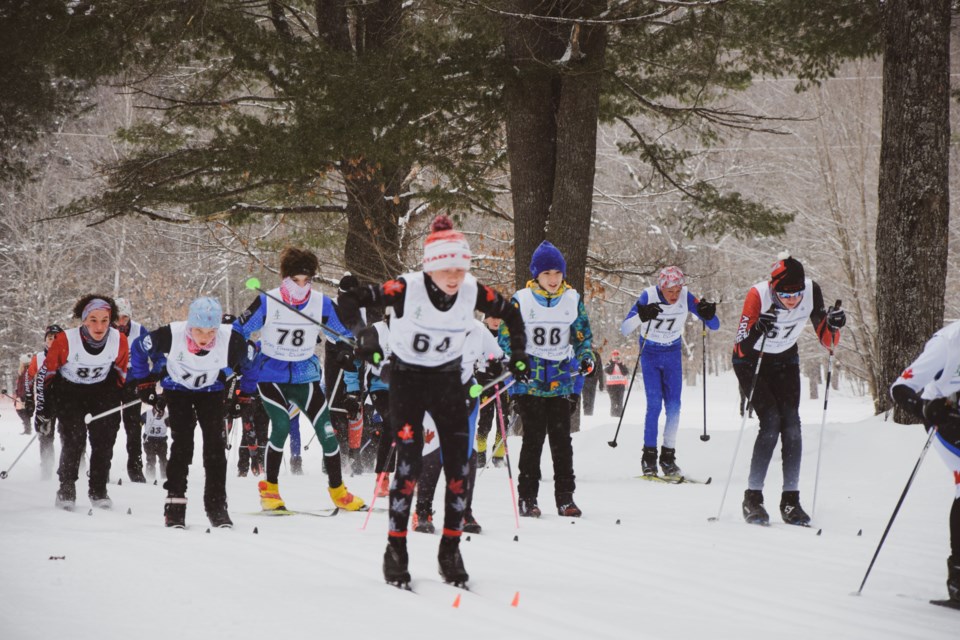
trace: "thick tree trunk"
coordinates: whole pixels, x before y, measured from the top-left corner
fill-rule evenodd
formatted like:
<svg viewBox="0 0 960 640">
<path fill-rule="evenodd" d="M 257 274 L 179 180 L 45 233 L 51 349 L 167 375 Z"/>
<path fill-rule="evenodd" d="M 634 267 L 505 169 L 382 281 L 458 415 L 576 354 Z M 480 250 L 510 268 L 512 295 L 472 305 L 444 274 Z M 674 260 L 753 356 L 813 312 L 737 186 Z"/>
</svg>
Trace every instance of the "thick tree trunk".
<svg viewBox="0 0 960 640">
<path fill-rule="evenodd" d="M 950 0 L 891 0 L 884 7 L 883 108 L 877 234 L 877 297 L 879 350 L 883 385 L 890 385 L 906 365 L 919 354 L 926 340 L 943 325 L 949 211 L 948 174 L 949 112 L 949 50 Z M 879 412 L 891 406 L 887 393 L 880 393 L 876 407 Z M 896 422 L 908 422 L 910 418 L 898 408 L 893 416 Z"/>
<path fill-rule="evenodd" d="M 391 197 L 391 194 L 402 194 L 403 182 L 410 168 L 389 170 L 372 168 L 362 161 L 358 162 L 344 161 L 342 170 L 347 196 L 347 214 L 348 228 L 344 254 L 346 269 L 365 282 L 382 282 L 401 274 L 399 222 L 401 216 L 406 215 L 409 205 L 409 197 Z"/>
</svg>

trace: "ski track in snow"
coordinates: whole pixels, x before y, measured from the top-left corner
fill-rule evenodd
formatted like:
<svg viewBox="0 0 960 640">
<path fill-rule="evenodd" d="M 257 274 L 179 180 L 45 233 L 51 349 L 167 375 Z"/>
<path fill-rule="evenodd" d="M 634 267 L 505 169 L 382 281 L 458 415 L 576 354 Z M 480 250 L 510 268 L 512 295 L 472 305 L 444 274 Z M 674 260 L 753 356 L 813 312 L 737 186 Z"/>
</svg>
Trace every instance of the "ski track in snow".
<svg viewBox="0 0 960 640">
<path fill-rule="evenodd" d="M 595 415 L 583 419 L 583 432 L 573 435 L 578 503 L 585 515 L 578 521 L 557 516 L 553 504 L 549 447 L 545 447 L 540 502 L 544 517 L 515 524 L 505 468 L 488 468 L 478 481 L 474 512 L 485 530 L 460 544 L 470 579 L 469 592 L 441 583 L 435 564 L 439 535 L 409 534 L 413 594 L 385 585 L 381 575 L 387 514 L 375 511 L 366 530 L 360 530 L 367 513 L 341 513 L 335 518 L 259 518 L 256 477 L 236 478 L 236 447 L 229 452 L 228 493 L 234 530 L 211 530 L 203 512 L 199 435 L 188 495 L 187 531 L 163 528 L 163 487 L 130 483 L 125 474 L 124 433 L 118 436 L 109 491 L 115 505 L 113 511 L 90 510 L 83 481 L 78 483 L 78 508 L 73 514 L 53 509 L 56 479 L 41 481 L 37 442 L 0 486 L 0 638 L 4 640 L 70 639 L 179 639 L 344 636 L 409 638 L 452 633 L 458 638 L 813 638 L 957 638 L 959 613 L 929 605 L 926 600 L 945 597 L 945 559 L 949 552 L 947 517 L 953 493 L 950 475 L 934 453 L 926 459 L 860 597 L 853 597 L 926 437 L 920 427 L 892 424 L 872 415 L 872 402 L 843 390 L 831 394 L 814 528 L 791 528 L 779 522 L 780 459 L 777 453 L 768 472 L 765 499 L 773 527 L 746 526 L 739 514 L 757 422 L 748 420 L 720 522 L 707 522 L 718 511 L 740 425 L 735 378 L 728 373 L 708 379 L 710 442 L 701 442 L 703 413 L 700 387 L 686 387 L 677 455 L 682 468 L 696 478 L 714 477 L 711 485 L 665 485 L 637 480 L 645 405 L 641 385 L 635 387 L 615 450 L 607 445 L 617 427 L 605 394 L 599 394 Z M 281 492 L 292 509 L 330 508 L 319 448 L 305 452 L 303 477 L 281 472 Z M 823 400 L 804 400 L 800 403 L 805 435 L 800 498 L 810 512 Z M 0 469 L 7 469 L 28 440 L 8 399 L 0 400 Z M 376 477 L 371 473 L 347 479 L 348 487 L 369 501 Z M 511 460 L 516 465 L 521 439 L 511 437 Z"/>
</svg>

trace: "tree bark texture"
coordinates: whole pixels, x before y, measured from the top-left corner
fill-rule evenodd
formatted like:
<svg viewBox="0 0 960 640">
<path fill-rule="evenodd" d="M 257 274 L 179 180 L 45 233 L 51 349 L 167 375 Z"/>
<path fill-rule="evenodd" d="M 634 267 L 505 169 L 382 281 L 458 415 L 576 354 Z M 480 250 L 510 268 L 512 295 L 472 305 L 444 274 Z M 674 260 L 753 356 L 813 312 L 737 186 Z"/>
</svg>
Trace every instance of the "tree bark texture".
<svg viewBox="0 0 960 640">
<path fill-rule="evenodd" d="M 890 385 L 908 363 L 916 358 L 931 335 L 943 326 L 949 211 L 948 167 L 949 123 L 949 50 L 950 0 L 890 0 L 884 8 L 883 114 L 879 185 L 879 211 L 877 227 L 877 284 L 878 336 L 882 384 Z M 878 412 L 890 407 L 889 395 L 878 393 Z M 898 408 L 893 415 L 896 422 L 907 422 L 911 419 Z"/>
</svg>

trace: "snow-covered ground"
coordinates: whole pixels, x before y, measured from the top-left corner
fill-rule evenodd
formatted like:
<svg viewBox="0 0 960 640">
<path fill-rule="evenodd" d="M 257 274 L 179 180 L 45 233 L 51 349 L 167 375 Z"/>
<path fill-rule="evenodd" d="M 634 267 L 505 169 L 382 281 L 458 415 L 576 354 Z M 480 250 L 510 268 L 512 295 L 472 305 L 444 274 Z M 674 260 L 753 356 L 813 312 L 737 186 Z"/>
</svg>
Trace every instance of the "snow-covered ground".
<svg viewBox="0 0 960 640">
<path fill-rule="evenodd" d="M 506 469 L 486 468 L 478 482 L 474 511 L 484 530 L 461 545 L 472 588 L 468 593 L 441 583 L 436 571 L 437 535 L 409 534 L 414 595 L 383 585 L 380 568 L 386 537 L 386 513 L 374 512 L 365 531 L 361 529 L 367 514 L 343 513 L 334 518 L 259 516 L 256 477 L 236 478 L 235 448 L 230 459 L 228 494 L 235 529 L 209 532 L 202 506 L 202 467 L 198 455 L 192 470 L 186 531 L 163 528 L 161 487 L 127 482 L 122 432 L 114 457 L 113 511 L 88 513 L 84 487 L 78 484 L 78 510 L 73 514 L 53 509 L 56 480 L 40 481 L 36 443 L 0 487 L 0 639 L 157 639 L 294 637 L 619 638 L 958 638 L 960 613 L 927 605 L 928 599 L 945 597 L 948 513 L 953 497 L 952 479 L 934 452 L 924 463 L 861 596 L 853 597 L 926 437 L 920 426 L 900 426 L 871 415 L 871 401 L 840 391 L 831 396 L 814 529 L 791 528 L 779 522 L 780 459 L 772 464 L 765 496 L 773 527 L 746 526 L 738 515 L 757 421 L 748 421 L 721 522 L 707 522 L 717 513 L 740 426 L 734 377 L 730 374 L 708 379 L 710 442 L 702 443 L 702 391 L 687 386 L 677 460 L 690 476 L 715 479 L 711 485 L 662 485 L 638 480 L 644 401 L 635 388 L 616 450 L 606 445 L 616 429 L 605 394 L 574 440 L 578 503 L 585 515 L 577 521 L 554 515 L 550 482 L 540 490 L 544 517 L 515 524 Z M 302 478 L 281 474 L 281 490 L 291 509 L 329 508 L 318 447 L 310 447 Z M 805 447 L 801 498 L 810 511 L 823 401 L 803 400 Z M 0 469 L 6 469 L 27 442 L 8 399 L 0 403 Z M 348 487 L 370 500 L 374 476 L 348 477 Z M 549 455 L 544 455 L 544 476 L 551 478 Z M 514 465 L 521 441 L 511 438 Z"/>
</svg>

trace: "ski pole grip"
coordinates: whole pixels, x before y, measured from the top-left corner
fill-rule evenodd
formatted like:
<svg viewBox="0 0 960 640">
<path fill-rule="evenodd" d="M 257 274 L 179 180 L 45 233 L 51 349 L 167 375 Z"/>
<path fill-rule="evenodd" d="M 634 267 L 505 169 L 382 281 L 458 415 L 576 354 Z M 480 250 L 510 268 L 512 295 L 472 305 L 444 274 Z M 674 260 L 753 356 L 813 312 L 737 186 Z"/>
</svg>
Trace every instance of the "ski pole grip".
<svg viewBox="0 0 960 640">
<path fill-rule="evenodd" d="M 836 310 L 840 309 L 841 305 L 841 300 L 839 299 L 837 299 L 834 306 L 834 310 Z"/>
</svg>

